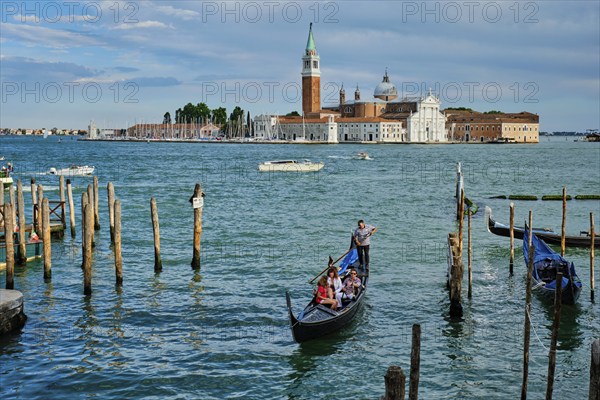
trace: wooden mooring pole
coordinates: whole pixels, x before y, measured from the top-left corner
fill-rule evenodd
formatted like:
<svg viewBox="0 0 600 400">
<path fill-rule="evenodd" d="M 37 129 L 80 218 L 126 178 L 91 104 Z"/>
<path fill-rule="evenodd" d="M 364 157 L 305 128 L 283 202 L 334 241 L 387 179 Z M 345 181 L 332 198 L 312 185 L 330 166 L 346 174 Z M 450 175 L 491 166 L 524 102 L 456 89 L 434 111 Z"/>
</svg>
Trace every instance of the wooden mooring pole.
<svg viewBox="0 0 600 400">
<path fill-rule="evenodd" d="M 69 207 L 70 226 L 71 236 L 73 238 L 76 238 L 75 214 L 72 187 L 70 179 L 67 179 L 67 195 Z"/>
<path fill-rule="evenodd" d="M 461 189 L 460 195 L 459 212 L 461 216 L 459 219 L 458 237 L 459 241 L 458 246 L 459 244 L 459 254 L 462 261 L 463 251 L 463 241 L 464 219 L 464 190 Z"/>
<path fill-rule="evenodd" d="M 115 226 L 114 217 L 114 205 L 115 197 L 114 186 L 112 182 L 107 183 L 108 210 L 109 218 L 109 226 L 111 243 L 115 243 L 114 236 L 114 224 Z"/>
<path fill-rule="evenodd" d="M 530 331 L 531 327 L 530 315 L 531 309 L 532 274 L 533 269 L 534 249 L 532 243 L 532 236 L 530 232 L 528 240 L 529 247 L 528 262 L 528 271 L 526 285 L 526 299 L 525 312 L 524 335 L 523 362 L 523 375 L 521 391 L 521 400 L 525 400 L 527 397 L 528 375 L 529 359 Z M 530 209 L 529 214 L 529 230 L 531 230 L 532 224 L 532 212 Z"/>
<path fill-rule="evenodd" d="M 420 350 L 421 332 L 421 328 L 419 324 L 413 324 L 412 329 L 411 363 L 410 371 L 409 394 L 409 400 L 417 400 L 418 398 L 419 379 L 420 371 Z"/>
<path fill-rule="evenodd" d="M 160 234 L 158 214 L 157 205 L 155 198 L 151 198 L 151 215 L 153 227 L 154 241 L 154 252 L 155 258 L 154 271 L 158 273 L 162 271 L 162 264 L 160 252 Z"/>
<path fill-rule="evenodd" d="M 85 254 L 86 238 L 85 234 L 86 226 L 86 218 L 85 209 L 89 202 L 88 194 L 87 192 L 83 192 L 81 198 L 81 222 L 82 252 L 83 256 Z M 82 268 L 84 268 L 84 263 L 82 263 Z"/>
<path fill-rule="evenodd" d="M 513 273 L 514 257 L 514 216 L 515 208 L 514 203 L 510 202 L 510 223 L 509 227 L 510 247 L 510 254 L 509 269 L 509 273 L 512 277 Z"/>
<path fill-rule="evenodd" d="M 93 193 L 94 201 L 93 200 L 94 208 L 94 227 L 95 231 L 100 229 L 99 216 L 99 196 L 98 181 L 98 177 L 94 175 L 93 180 L 93 189 L 94 195 Z"/>
<path fill-rule="evenodd" d="M 44 196 L 44 192 L 43 185 L 39 184 L 37 186 L 37 201 L 36 214 L 37 226 L 39 234 L 42 235 L 43 233 L 43 227 L 42 206 Z"/>
<path fill-rule="evenodd" d="M 194 208 L 194 225 L 193 256 L 191 265 L 192 269 L 196 270 L 200 269 L 200 248 L 201 244 L 202 224 L 202 219 L 203 199 L 204 193 L 202 192 L 201 185 L 197 183 L 194 190 L 194 193 L 191 200 Z"/>
<path fill-rule="evenodd" d="M 88 203 L 91 207 L 92 216 L 92 220 L 94 220 L 94 212 L 95 214 L 94 205 L 94 193 L 93 186 L 92 184 L 88 184 L 87 190 L 88 198 Z M 92 249 L 95 245 L 95 241 L 94 224 L 92 224 L 92 231 L 91 235 L 92 239 Z M 87 224 L 86 227 L 87 229 Z"/>
<path fill-rule="evenodd" d="M 15 250 L 14 241 L 14 228 L 12 218 L 6 218 L 4 227 L 4 231 L 6 250 L 6 289 L 14 290 L 14 271 L 15 259 L 14 248 Z M 3 211 L 4 215 L 11 215 L 13 207 L 12 203 L 7 203 L 3 205 Z M 4 186 L 0 182 L 0 187 Z M 0 192 L 3 196 L 3 191 Z"/>
<path fill-rule="evenodd" d="M 562 193 L 563 197 L 562 202 L 562 218 L 561 239 L 561 256 L 565 257 L 563 256 L 565 255 L 566 239 L 566 206 L 567 198 L 566 187 L 563 187 L 563 191 Z"/>
<path fill-rule="evenodd" d="M 401 367 L 393 365 L 388 368 L 385 377 L 385 395 L 380 399 L 385 400 L 405 400 L 405 388 L 406 378 L 403 372 Z"/>
<path fill-rule="evenodd" d="M 0 208 L 2 209 L 2 213 L 0 213 L 0 227 L 4 227 L 4 216 L 5 212 L 3 207 L 5 203 L 4 200 L 5 194 L 4 185 L 2 184 L 0 184 Z"/>
<path fill-rule="evenodd" d="M 13 218 L 12 219 L 13 223 L 13 227 L 18 225 L 17 224 L 17 216 L 15 204 L 16 204 L 14 184 L 9 187 L 9 196 L 10 202 L 12 206 L 12 212 L 10 216 L 7 217 Z"/>
<path fill-rule="evenodd" d="M 66 228 L 66 208 L 65 189 L 65 185 L 64 176 L 60 175 L 59 178 L 59 185 L 60 187 L 59 191 L 61 206 L 61 221 L 63 228 L 63 233 Z"/>
<path fill-rule="evenodd" d="M 32 225 L 34 230 L 38 228 L 37 209 L 36 211 L 37 205 L 37 194 L 36 189 L 37 187 L 35 178 L 31 178 L 30 183 L 32 202 Z"/>
<path fill-rule="evenodd" d="M 464 269 L 460 253 L 457 235 L 454 231 L 448 235 L 449 257 L 449 266 L 448 283 L 450 302 L 450 316 L 453 318 L 461 318 L 463 314 L 461 300 L 462 284 L 462 280 Z"/>
<path fill-rule="evenodd" d="M 560 325 L 560 316 L 562 300 L 562 279 L 563 275 L 562 272 L 557 272 L 556 279 L 557 284 L 556 285 L 554 305 L 554 319 L 552 329 L 551 343 L 549 353 L 548 375 L 547 380 L 546 400 L 552 400 L 553 387 L 556 364 L 556 351 L 558 336 L 558 332 Z"/>
<path fill-rule="evenodd" d="M 84 295 L 92 295 L 92 246 L 93 224 L 93 204 L 86 199 L 84 206 L 84 211 L 82 217 L 82 225 L 85 225 L 83 238 L 84 245 L 83 260 L 84 282 Z M 83 196 L 88 197 L 85 192 Z"/>
<path fill-rule="evenodd" d="M 589 400 L 600 400 L 600 339 L 597 339 L 592 343 L 591 350 L 590 380 L 589 393 Z"/>
<path fill-rule="evenodd" d="M 456 189 L 455 196 L 457 203 L 457 214 L 456 216 L 457 220 L 458 220 L 464 217 L 460 214 L 461 200 L 461 191 L 463 191 L 464 187 L 464 183 L 462 169 L 460 161 L 457 165 Z"/>
<path fill-rule="evenodd" d="M 595 231 L 595 223 L 593 211 L 590 215 L 590 233 L 591 237 L 590 258 L 590 283 L 591 299 L 592 303 L 595 301 L 594 296 L 595 296 L 594 291 L 595 280 L 594 275 L 594 261 Z"/>
<path fill-rule="evenodd" d="M 42 221 L 43 253 L 44 275 L 44 280 L 46 281 L 51 279 L 51 232 L 49 218 L 50 213 L 49 206 L 49 200 L 45 197 L 42 202 L 42 208 L 41 212 L 42 216 Z"/>
<path fill-rule="evenodd" d="M 471 220 L 472 218 L 471 209 L 468 209 L 468 236 L 468 298 L 472 298 L 472 239 Z"/>
<path fill-rule="evenodd" d="M 120 286 L 123 282 L 122 267 L 122 259 L 121 236 L 121 204 L 120 200 L 115 200 L 114 205 L 114 236 L 115 240 L 114 242 L 115 262 L 116 284 Z"/>
<path fill-rule="evenodd" d="M 17 182 L 17 207 L 18 211 L 19 241 L 19 251 L 18 255 L 17 264 L 22 265 L 26 264 L 27 257 L 26 244 L 27 240 L 26 235 L 26 221 L 24 201 L 23 187 L 20 178 Z"/>
</svg>

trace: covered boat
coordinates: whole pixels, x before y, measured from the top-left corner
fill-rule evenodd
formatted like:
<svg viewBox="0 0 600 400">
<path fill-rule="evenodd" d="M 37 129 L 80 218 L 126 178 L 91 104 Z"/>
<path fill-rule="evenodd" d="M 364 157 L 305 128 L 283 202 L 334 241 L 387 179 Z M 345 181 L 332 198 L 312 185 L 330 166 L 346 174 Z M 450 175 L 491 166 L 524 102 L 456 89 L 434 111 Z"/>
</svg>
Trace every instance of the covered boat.
<svg viewBox="0 0 600 400">
<path fill-rule="evenodd" d="M 582 288 L 582 283 L 576 273 L 575 268 L 573 263 L 566 260 L 559 254 L 550 249 L 547 244 L 533 233 L 532 236 L 532 245 L 534 249 L 533 269 L 532 273 L 533 283 L 533 289 L 539 290 L 542 295 L 552 300 L 554 299 L 557 286 L 556 276 L 559 271 L 563 274 L 561 285 L 562 291 L 561 300 L 563 304 L 574 304 L 581 292 Z M 525 264 L 528 265 L 528 261 L 529 247 L 528 243 L 529 237 L 529 230 L 525 228 L 523 240 L 523 249 Z"/>
<path fill-rule="evenodd" d="M 340 329 L 352 321 L 362 304 L 366 293 L 369 275 L 369 270 L 364 268 L 359 268 L 358 256 L 356 248 L 352 248 L 345 257 L 340 266 L 339 274 L 342 281 L 347 277 L 351 268 L 354 267 L 357 271 L 357 276 L 361 281 L 361 285 L 353 300 L 348 301 L 344 300 L 341 308 L 334 310 L 325 305 L 317 304 L 314 297 L 296 318 L 293 313 L 290 294 L 286 290 L 286 297 L 287 305 L 293 337 L 296 342 L 300 343 L 326 335 Z"/>
<path fill-rule="evenodd" d="M 490 207 L 486 207 L 486 225 L 489 232 L 499 236 L 510 237 L 510 227 L 501 223 L 495 221 L 492 216 Z M 587 232 L 581 232 L 581 236 L 565 235 L 565 245 L 569 247 L 580 247 L 589 248 L 591 245 L 591 235 Z M 561 234 L 555 232 L 549 229 L 532 228 L 532 232 L 541 239 L 548 243 L 557 245 L 561 245 Z M 524 233 L 524 227 L 514 227 L 513 230 L 515 239 L 523 239 Z M 594 247 L 600 247 L 600 235 L 596 234 L 595 235 Z"/>
<path fill-rule="evenodd" d="M 267 161 L 259 164 L 259 171 L 264 172 L 315 172 L 321 170 L 324 166 L 324 162 L 318 162 L 316 163 L 309 160 L 305 160 L 300 162 L 296 160 L 275 160 L 273 161 Z"/>
</svg>

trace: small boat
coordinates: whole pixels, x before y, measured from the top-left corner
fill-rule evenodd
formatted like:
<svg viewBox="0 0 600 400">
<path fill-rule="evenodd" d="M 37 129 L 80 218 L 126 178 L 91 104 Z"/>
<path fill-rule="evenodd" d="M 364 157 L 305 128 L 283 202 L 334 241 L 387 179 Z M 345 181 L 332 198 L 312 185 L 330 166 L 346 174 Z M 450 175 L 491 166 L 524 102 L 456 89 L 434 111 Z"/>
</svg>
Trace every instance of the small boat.
<svg viewBox="0 0 600 400">
<path fill-rule="evenodd" d="M 366 160 L 371 160 L 371 159 L 368 154 L 369 153 L 364 152 L 360 152 L 356 154 L 359 159 Z"/>
<path fill-rule="evenodd" d="M 5 157 L 0 155 L 0 161 L 6 160 L 5 159 Z"/>
<path fill-rule="evenodd" d="M 495 221 L 492 216 L 490 207 L 486 207 L 486 225 L 489 232 L 499 236 L 510 237 L 510 227 L 501 223 Z M 568 247 L 580 247 L 589 248 L 591 245 L 591 235 L 587 232 L 581 232 L 580 236 L 569 235 L 565 236 L 565 245 Z M 544 228 L 533 228 L 532 231 L 536 236 L 548 243 L 557 245 L 561 245 L 561 234 L 557 233 L 550 229 Z M 515 226 L 513 230 L 515 239 L 523 239 L 524 233 L 524 228 Z M 600 234 L 595 234 L 594 248 L 600 247 Z"/>
<path fill-rule="evenodd" d="M 275 160 L 273 161 L 267 161 L 259 164 L 259 171 L 262 172 L 315 172 L 321 170 L 324 166 L 324 162 L 318 162 L 316 163 L 309 160 L 305 160 L 301 162 L 294 160 Z"/>
<path fill-rule="evenodd" d="M 86 165 L 85 166 L 73 165 L 69 167 L 61 169 L 57 169 L 53 167 L 49 169 L 48 174 L 52 175 L 65 176 L 84 176 L 91 175 L 95 172 L 95 167 Z"/>
<path fill-rule="evenodd" d="M 348 274 L 351 267 L 355 268 L 362 283 L 358 293 L 354 299 L 348 302 L 344 301 L 341 308 L 334 310 L 325 305 L 317 304 L 314 297 L 296 318 L 293 313 L 290 294 L 286 290 L 286 298 L 288 311 L 293 337 L 296 342 L 300 343 L 326 335 L 340 329 L 352 321 L 362 304 L 366 293 L 369 275 L 369 269 L 359 268 L 357 251 L 353 247 L 341 263 L 340 278 L 343 281 Z"/>
<path fill-rule="evenodd" d="M 533 289 L 539 290 L 542 295 L 550 300 L 554 299 L 557 286 L 556 277 L 559 270 L 563 275 L 561 285 L 562 290 L 561 295 L 561 302 L 564 304 L 574 304 L 581 292 L 582 288 L 582 283 L 575 271 L 574 264 L 566 260 L 559 254 L 550 249 L 547 244 L 533 233 L 531 238 L 534 249 L 533 269 L 532 273 L 533 285 Z M 524 259 L 527 267 L 528 263 L 529 246 L 528 248 L 529 231 L 526 227 L 524 234 L 523 241 L 523 249 Z"/>
</svg>

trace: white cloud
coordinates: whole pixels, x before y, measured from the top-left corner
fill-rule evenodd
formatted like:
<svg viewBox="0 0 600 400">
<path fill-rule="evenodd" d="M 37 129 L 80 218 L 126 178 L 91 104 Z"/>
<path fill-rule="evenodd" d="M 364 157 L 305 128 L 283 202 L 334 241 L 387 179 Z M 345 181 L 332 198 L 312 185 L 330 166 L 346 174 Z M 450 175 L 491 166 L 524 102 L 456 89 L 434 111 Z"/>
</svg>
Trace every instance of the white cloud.
<svg viewBox="0 0 600 400">
<path fill-rule="evenodd" d="M 201 14 L 198 12 L 192 10 L 180 9 L 174 7 L 170 6 L 158 6 L 156 10 L 163 14 L 180 18 L 184 20 L 193 20 L 199 18 Z"/>
<path fill-rule="evenodd" d="M 13 20 L 19 23 L 50 24 L 62 22 L 64 23 L 83 22 L 94 22 L 98 20 L 99 16 L 87 15 L 68 14 L 57 16 L 46 16 L 38 14 L 30 14 L 24 15 L 20 15 L 14 15 Z"/>
<path fill-rule="evenodd" d="M 161 22 L 148 20 L 150 21 L 144 21 L 132 23 L 123 23 L 111 29 L 118 30 L 128 30 L 137 29 L 158 28 L 162 29 L 164 28 L 168 28 L 168 26 Z"/>
<path fill-rule="evenodd" d="M 49 28 L 40 26 L 21 24 L 4 23 L 2 30 L 4 39 L 8 41 L 23 42 L 27 45 L 34 46 L 43 46 L 58 49 L 86 46 L 98 46 L 102 44 L 94 38 L 77 32 Z"/>
</svg>

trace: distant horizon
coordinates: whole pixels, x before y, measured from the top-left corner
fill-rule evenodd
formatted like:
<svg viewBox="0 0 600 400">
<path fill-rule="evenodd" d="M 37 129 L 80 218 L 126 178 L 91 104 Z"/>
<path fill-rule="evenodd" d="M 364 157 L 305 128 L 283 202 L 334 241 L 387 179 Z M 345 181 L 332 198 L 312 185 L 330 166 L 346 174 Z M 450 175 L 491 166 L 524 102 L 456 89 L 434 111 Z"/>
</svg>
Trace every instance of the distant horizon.
<svg viewBox="0 0 600 400">
<path fill-rule="evenodd" d="M 482 112 L 496 110 L 509 113 L 528 112 L 540 115 L 540 130 L 547 132 L 571 131 L 580 132 L 600 127 L 600 6 L 592 1 L 522 2 L 391 2 L 387 1 L 325 2 L 260 2 L 122 1 L 45 2 L 31 1 L 2 2 L 0 77 L 1 90 L 0 125 L 17 129 L 26 125 L 86 130 L 92 119 L 99 128 L 134 125 L 134 121 L 161 122 L 163 115 L 187 104 L 204 102 L 211 108 L 226 107 L 229 114 L 237 105 L 250 115 L 300 113 L 301 61 L 310 22 L 321 63 L 321 103 L 323 107 L 337 105 L 339 88 L 344 87 L 350 100 L 357 85 L 363 100 L 370 100 L 386 69 L 400 96 L 423 96 L 430 88 L 441 100 L 441 108 L 466 107 Z"/>
</svg>

